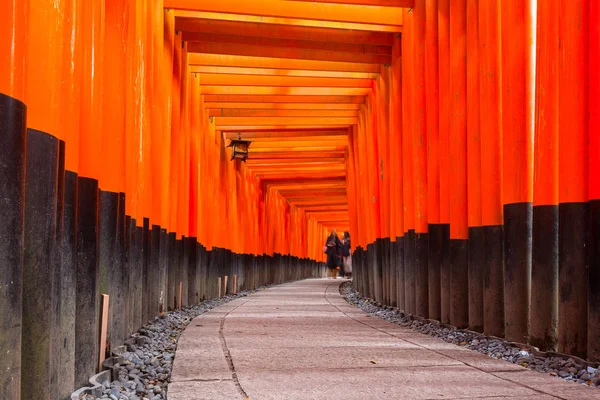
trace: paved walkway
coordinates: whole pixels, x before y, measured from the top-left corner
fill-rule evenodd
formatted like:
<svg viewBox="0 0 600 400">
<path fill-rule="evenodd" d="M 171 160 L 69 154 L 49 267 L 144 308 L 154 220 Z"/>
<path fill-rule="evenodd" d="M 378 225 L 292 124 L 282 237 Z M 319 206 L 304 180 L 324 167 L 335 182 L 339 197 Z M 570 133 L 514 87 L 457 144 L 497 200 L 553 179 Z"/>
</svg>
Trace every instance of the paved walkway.
<svg viewBox="0 0 600 400">
<path fill-rule="evenodd" d="M 323 280 L 303 281 L 279 286 L 231 302 L 194 319 L 180 339 L 174 364 L 172 380 L 168 390 L 169 400 L 272 399 L 467 399 L 473 398 L 542 400 L 551 399 L 600 399 L 600 391 L 528 370 L 510 363 L 494 360 L 486 356 L 372 317 L 350 305 L 339 295 L 338 288 L 342 281 Z"/>
</svg>

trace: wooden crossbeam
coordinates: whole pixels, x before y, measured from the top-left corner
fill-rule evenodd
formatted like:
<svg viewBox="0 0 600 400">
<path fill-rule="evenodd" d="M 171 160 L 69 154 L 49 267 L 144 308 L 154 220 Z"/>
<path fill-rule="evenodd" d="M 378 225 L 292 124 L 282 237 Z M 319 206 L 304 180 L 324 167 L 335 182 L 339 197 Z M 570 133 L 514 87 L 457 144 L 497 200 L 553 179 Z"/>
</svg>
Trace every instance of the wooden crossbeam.
<svg viewBox="0 0 600 400">
<path fill-rule="evenodd" d="M 253 110 L 249 109 L 208 109 L 209 116 L 224 117 L 358 117 L 358 110 L 313 110 L 309 109 L 299 110 L 284 110 L 274 109 L 270 110 L 266 109 Z"/>
<path fill-rule="evenodd" d="M 273 95 L 222 95 L 205 95 L 204 98 L 206 103 L 225 103 L 229 102 L 234 103 L 288 103 L 292 104 L 303 103 L 332 104 L 358 104 L 359 106 L 364 103 L 365 99 L 364 96 L 355 96 L 335 95 L 315 96 L 311 95 L 299 96 Z"/>
<path fill-rule="evenodd" d="M 199 18 L 189 17 L 176 17 L 175 22 L 175 29 L 179 31 L 220 34 L 230 34 L 283 39 L 294 39 L 310 41 L 320 41 L 327 40 L 332 42 L 392 46 L 394 38 L 392 33 L 361 30 L 339 29 L 300 26 L 285 24 L 278 25 L 263 22 L 219 20 L 204 18 L 197 14 Z"/>
<path fill-rule="evenodd" d="M 260 15 L 245 15 L 232 13 L 216 12 L 203 12 L 183 10 L 175 10 L 174 14 L 176 18 L 180 17 L 191 18 L 200 18 L 217 21 L 230 21 L 250 23 L 259 23 L 269 25 L 283 25 L 303 27 L 321 28 L 360 31 L 375 32 L 382 32 L 397 33 L 402 31 L 402 26 L 347 22 L 324 21 L 322 20 L 291 17 L 284 18 L 278 17 L 271 17 Z"/>
<path fill-rule="evenodd" d="M 412 8 L 414 5 L 414 0 L 294 0 L 297 1 L 304 1 L 318 3 L 337 3 L 342 4 L 363 5 L 372 6 L 395 7 L 399 7 Z"/>
<path fill-rule="evenodd" d="M 272 57 L 245 56 L 239 55 L 216 54 L 206 53 L 196 53 L 192 52 L 188 54 L 188 61 L 190 65 L 197 65 L 223 67 L 265 68 L 276 69 L 324 71 L 380 73 L 380 65 L 353 62 L 346 62 L 315 60 L 297 59 L 282 58 L 276 54 Z"/>
<path fill-rule="evenodd" d="M 347 136 L 347 129 L 342 130 L 324 129 L 299 129 L 295 130 L 271 130 L 243 132 L 244 139 L 274 138 L 293 138 L 310 137 L 333 136 Z M 225 132 L 225 139 L 238 139 L 238 133 L 236 132 Z"/>
<path fill-rule="evenodd" d="M 271 76 L 258 76 L 238 74 L 204 74 L 194 73 L 194 76 L 199 79 L 201 85 L 212 86 L 266 86 L 289 87 L 328 87 L 351 88 L 370 88 L 374 80 L 370 79 L 325 78 L 317 77 L 293 77 Z"/>
<path fill-rule="evenodd" d="M 184 41 L 191 42 L 220 43 L 224 43 L 233 44 L 244 47 L 249 46 L 259 46 L 291 49 L 322 50 L 333 52 L 359 53 L 370 54 L 378 54 L 391 56 L 392 49 L 391 46 L 362 43 L 350 43 L 336 42 L 325 36 L 317 40 L 307 40 L 254 36 L 250 36 L 246 34 L 239 35 L 236 31 L 225 34 L 220 34 L 212 32 L 184 32 L 182 37 Z"/>
<path fill-rule="evenodd" d="M 195 53 L 215 54 L 245 56 L 275 58 L 284 58 L 300 60 L 308 60 L 346 62 L 373 64 L 387 64 L 391 63 L 391 55 L 383 54 L 357 53 L 315 49 L 285 47 L 265 46 L 253 44 L 243 45 L 236 43 L 204 42 L 189 42 L 188 47 L 188 52 Z"/>
<path fill-rule="evenodd" d="M 206 110 L 225 110 L 229 109 L 244 110 L 352 110 L 356 111 L 360 109 L 360 104 L 333 104 L 311 103 L 242 103 L 213 102 L 203 104 Z"/>
<path fill-rule="evenodd" d="M 309 117 L 305 118 L 299 117 L 263 117 L 259 118 L 245 117 L 215 117 L 217 129 L 220 126 L 250 126 L 273 125 L 294 125 L 298 126 L 307 125 L 352 125 L 358 123 L 358 117 Z"/>
<path fill-rule="evenodd" d="M 308 2 L 302 2 L 275 0 L 250 1 L 244 0 L 221 0 L 217 1 L 195 0 L 164 0 L 164 7 L 168 9 L 186 10 L 204 12 L 226 13 L 281 18 L 298 18 L 325 21 L 398 26 L 402 26 L 402 9 L 398 7 L 369 6 Z"/>
<path fill-rule="evenodd" d="M 371 88 L 349 88 L 327 87 L 291 87 L 247 86 L 203 86 L 200 87 L 200 93 L 204 95 L 279 95 L 298 96 L 309 95 L 340 96 L 362 96 L 366 95 L 370 92 Z"/>
<path fill-rule="evenodd" d="M 190 66 L 190 73 L 212 74 L 235 74 L 240 75 L 263 76 L 299 77 L 335 78 L 350 79 L 377 79 L 378 73 L 360 72 L 336 71 L 330 71 L 287 69 L 265 68 L 239 67 L 229 67 L 225 66 L 221 67 L 197 65 Z"/>
</svg>

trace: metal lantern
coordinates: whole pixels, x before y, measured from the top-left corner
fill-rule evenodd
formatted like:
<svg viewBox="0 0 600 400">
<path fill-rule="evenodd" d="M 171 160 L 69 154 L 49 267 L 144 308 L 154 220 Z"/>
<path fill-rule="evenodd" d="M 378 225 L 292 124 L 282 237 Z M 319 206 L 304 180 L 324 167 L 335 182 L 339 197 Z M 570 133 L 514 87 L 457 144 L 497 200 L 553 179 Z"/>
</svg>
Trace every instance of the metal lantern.
<svg viewBox="0 0 600 400">
<path fill-rule="evenodd" d="M 226 147 L 232 147 L 232 153 L 231 160 L 237 159 L 241 160 L 245 162 L 248 157 L 248 150 L 251 143 L 250 141 L 242 140 L 240 135 L 237 140 L 233 139 L 230 140 L 230 144 Z"/>
</svg>

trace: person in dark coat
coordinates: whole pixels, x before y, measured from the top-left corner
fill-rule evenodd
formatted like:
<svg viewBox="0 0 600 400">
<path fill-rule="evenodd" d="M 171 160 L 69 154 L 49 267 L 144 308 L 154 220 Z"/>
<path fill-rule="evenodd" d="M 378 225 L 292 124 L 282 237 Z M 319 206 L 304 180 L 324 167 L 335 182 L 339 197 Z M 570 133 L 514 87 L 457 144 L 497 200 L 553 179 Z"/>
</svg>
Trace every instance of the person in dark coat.
<svg viewBox="0 0 600 400">
<path fill-rule="evenodd" d="M 325 253 L 327 254 L 327 260 L 326 264 L 329 273 L 329 277 L 336 280 L 337 270 L 338 266 L 339 268 L 341 250 L 342 244 L 339 238 L 335 229 L 333 229 L 330 234 L 326 241 L 325 247 L 326 247 Z"/>
<path fill-rule="evenodd" d="M 342 243 L 343 270 L 345 278 L 350 279 L 352 276 L 352 264 L 351 245 L 350 234 L 346 231 L 343 236 Z"/>
</svg>

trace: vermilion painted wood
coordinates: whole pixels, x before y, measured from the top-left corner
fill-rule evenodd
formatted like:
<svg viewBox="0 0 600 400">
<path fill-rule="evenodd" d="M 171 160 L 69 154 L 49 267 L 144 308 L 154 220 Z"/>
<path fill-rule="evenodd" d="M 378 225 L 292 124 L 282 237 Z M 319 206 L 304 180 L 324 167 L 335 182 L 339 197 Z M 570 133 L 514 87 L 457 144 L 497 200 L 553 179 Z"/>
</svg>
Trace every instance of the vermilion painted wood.
<svg viewBox="0 0 600 400">
<path fill-rule="evenodd" d="M 401 8 L 376 6 L 370 7 L 343 4 L 291 2 L 276 0 L 264 0 L 260 3 L 250 3 L 239 0 L 223 0 L 217 3 L 207 2 L 196 0 L 164 0 L 164 7 L 171 9 L 250 15 L 284 18 L 303 18 L 317 20 L 337 22 L 366 23 L 397 26 L 402 25 Z"/>
<path fill-rule="evenodd" d="M 277 25 L 265 22 L 218 20 L 203 18 L 201 14 L 194 17 L 176 17 L 176 29 L 180 31 L 219 34 L 233 34 L 246 36 L 317 41 L 327 41 L 343 43 L 367 44 L 376 45 L 391 46 L 393 41 L 393 34 L 384 32 L 341 29 L 300 26 L 295 26 L 291 24 L 285 24 Z"/>
</svg>

